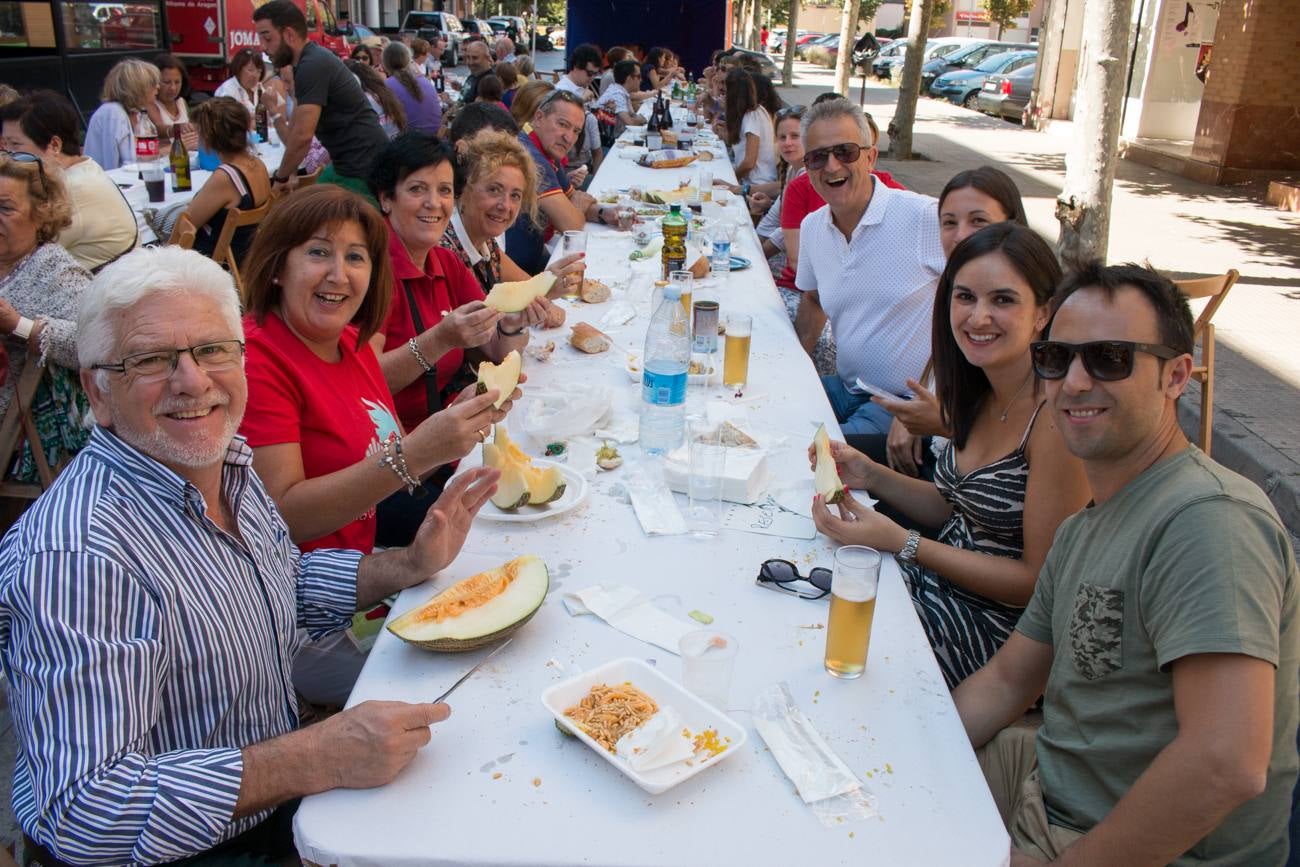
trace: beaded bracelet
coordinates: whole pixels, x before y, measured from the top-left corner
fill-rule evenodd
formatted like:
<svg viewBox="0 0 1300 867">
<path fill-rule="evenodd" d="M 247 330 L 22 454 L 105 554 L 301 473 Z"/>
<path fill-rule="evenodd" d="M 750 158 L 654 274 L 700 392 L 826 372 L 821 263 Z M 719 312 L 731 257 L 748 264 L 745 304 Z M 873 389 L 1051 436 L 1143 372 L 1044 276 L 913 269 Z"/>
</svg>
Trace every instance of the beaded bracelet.
<svg viewBox="0 0 1300 867">
<path fill-rule="evenodd" d="M 411 475 L 403 454 L 401 439 L 395 432 L 380 441 L 380 447 L 383 454 L 377 465 L 383 468 L 387 468 L 394 472 L 406 487 L 408 495 L 413 495 L 421 483 Z"/>
<path fill-rule="evenodd" d="M 526 329 L 522 327 L 514 331 L 506 331 L 501 325 L 499 320 L 496 327 L 499 334 L 504 337 L 516 337 L 524 333 Z"/>
<path fill-rule="evenodd" d="M 419 364 L 427 374 L 434 372 L 434 368 L 423 354 L 418 344 L 417 339 L 413 337 L 408 340 L 408 346 L 411 352 Z"/>
</svg>

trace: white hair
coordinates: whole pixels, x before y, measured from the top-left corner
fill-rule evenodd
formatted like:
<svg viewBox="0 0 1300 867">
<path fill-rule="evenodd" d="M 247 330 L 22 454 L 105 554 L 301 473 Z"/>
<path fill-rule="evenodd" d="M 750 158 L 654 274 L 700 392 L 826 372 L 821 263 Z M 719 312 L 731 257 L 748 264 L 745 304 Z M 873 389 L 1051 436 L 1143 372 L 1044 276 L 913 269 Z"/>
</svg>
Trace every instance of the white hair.
<svg viewBox="0 0 1300 867">
<path fill-rule="evenodd" d="M 156 295 L 207 297 L 216 303 L 234 336 L 243 337 L 239 299 L 231 277 L 214 261 L 197 252 L 174 246 L 137 248 L 104 268 L 92 281 L 83 294 L 78 316 L 77 340 L 78 360 L 82 368 L 111 360 L 117 345 L 117 323 L 123 311 Z"/>
<path fill-rule="evenodd" d="M 863 109 L 842 98 L 815 103 L 805 112 L 801 120 L 801 139 L 806 148 L 810 128 L 816 122 L 844 117 L 854 120 L 867 147 L 875 147 L 878 141 L 879 133 L 874 121 Z"/>
</svg>

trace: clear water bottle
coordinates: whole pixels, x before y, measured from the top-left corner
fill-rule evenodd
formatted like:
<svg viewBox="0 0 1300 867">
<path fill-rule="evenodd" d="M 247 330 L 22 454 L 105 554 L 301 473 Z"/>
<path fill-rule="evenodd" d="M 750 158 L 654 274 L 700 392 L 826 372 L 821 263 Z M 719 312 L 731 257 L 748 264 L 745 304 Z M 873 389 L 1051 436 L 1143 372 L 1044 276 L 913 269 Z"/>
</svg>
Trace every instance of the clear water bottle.
<svg viewBox="0 0 1300 867">
<path fill-rule="evenodd" d="M 640 423 L 640 444 L 643 452 L 653 455 L 662 455 L 678 447 L 683 441 L 685 406 L 691 346 L 689 321 L 680 301 L 680 290 L 672 283 L 664 287 L 664 301 L 655 310 L 648 329 L 643 357 L 642 405 Z"/>
<path fill-rule="evenodd" d="M 712 241 L 712 246 L 710 258 L 711 273 L 725 277 L 730 271 L 731 261 L 731 248 L 735 232 L 734 225 L 726 221 L 720 221 L 713 229 L 711 237 Z"/>
</svg>

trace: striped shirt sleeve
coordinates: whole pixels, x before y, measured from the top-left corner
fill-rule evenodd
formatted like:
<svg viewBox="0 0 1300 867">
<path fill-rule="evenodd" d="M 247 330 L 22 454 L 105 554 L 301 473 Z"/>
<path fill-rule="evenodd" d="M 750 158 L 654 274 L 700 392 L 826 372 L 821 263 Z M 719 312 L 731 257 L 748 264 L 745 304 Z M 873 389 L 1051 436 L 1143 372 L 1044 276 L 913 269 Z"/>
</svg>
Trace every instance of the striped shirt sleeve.
<svg viewBox="0 0 1300 867">
<path fill-rule="evenodd" d="M 28 762 L 36 822 L 26 831 L 59 858 L 70 863 L 165 862 L 208 849 L 228 836 L 243 776 L 240 748 L 189 749 L 149 755 L 147 747 L 168 701 L 169 659 L 158 628 L 168 613 L 142 583 L 115 562 L 89 554 L 54 550 L 36 553 L 17 569 L 14 580 L 27 586 L 12 595 L 10 648 L 11 706 L 22 747 L 19 760 Z M 79 593 L 66 592 L 71 581 L 77 582 Z"/>
<path fill-rule="evenodd" d="M 358 550 L 320 549 L 304 555 L 295 548 L 295 555 L 300 558 L 297 572 L 296 597 L 299 626 L 307 631 L 312 638 L 316 639 L 346 627 L 356 611 L 356 584 L 359 566 L 362 555 Z"/>
</svg>

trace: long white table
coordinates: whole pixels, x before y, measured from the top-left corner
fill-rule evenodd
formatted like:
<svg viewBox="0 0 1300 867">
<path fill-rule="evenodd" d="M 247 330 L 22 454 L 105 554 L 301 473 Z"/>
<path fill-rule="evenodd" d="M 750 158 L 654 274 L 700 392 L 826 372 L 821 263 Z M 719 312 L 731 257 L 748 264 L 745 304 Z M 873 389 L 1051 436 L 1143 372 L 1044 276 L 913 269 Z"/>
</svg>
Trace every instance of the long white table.
<svg viewBox="0 0 1300 867">
<path fill-rule="evenodd" d="M 450 583 L 525 553 L 540 554 L 550 568 L 551 591 L 537 616 L 516 633 L 515 642 L 456 692 L 451 719 L 433 727 L 432 741 L 391 785 L 371 790 L 338 790 L 304 799 L 294 824 L 302 858 L 320 865 L 613 865 L 772 864 L 1005 865 L 1009 859 L 1009 842 L 892 557 L 884 561 L 867 673 L 855 682 L 833 679 L 821 668 L 829 600 L 808 601 L 754 585 L 760 562 L 773 556 L 793 560 L 803 570 L 832 564 L 833 544 L 822 535 L 809 542 L 725 530 L 714 540 L 645 535 L 618 487 L 624 468 L 597 477 L 584 504 L 564 515 L 528 525 L 476 521 L 462 556 L 429 584 L 402 594 L 395 616 Z M 740 641 L 728 712 L 751 733 L 742 752 L 659 796 L 649 796 L 579 741 L 560 735 L 538 698 L 548 685 L 621 656 L 645 659 L 673 678 L 680 678 L 680 659 L 589 617 L 570 617 L 559 596 L 598 583 L 632 584 L 677 618 L 699 608 Z M 748 408 L 755 425 L 788 433 L 787 447 L 769 458 L 777 480 L 808 477 L 806 449 L 817 421 L 838 430 L 811 363 L 799 347 L 751 229 L 736 241 L 736 252 L 753 260 L 752 269 L 732 273 L 719 290 L 722 311 L 751 312 L 754 320 Z M 757 691 L 787 681 L 798 706 L 878 798 L 879 817 L 825 829 L 805 806 L 751 725 L 748 709 Z M 382 633 L 350 699 L 431 700 L 484 654 L 432 654 Z M 610 386 L 618 413 L 636 412 L 640 391 L 623 370 L 623 353 L 583 356 L 564 343 L 570 325 L 581 318 L 596 323 L 609 304 L 569 306 L 567 327 L 532 337 L 560 343 L 550 363 L 526 360 L 527 390 L 576 381 Z M 649 170 L 615 157 L 606 159 L 591 186 L 594 193 L 629 187 L 670 188 L 699 169 Z M 627 235 L 593 225 L 588 250 L 590 275 L 621 271 L 632 245 Z M 659 268 L 658 260 L 636 266 L 632 292 L 641 314 L 612 337 L 638 350 L 647 324 L 646 293 Z M 734 180 L 729 164 L 716 160 L 714 175 Z M 628 460 L 639 460 L 635 444 L 622 448 Z M 692 402 L 707 399 L 696 387 Z M 527 397 L 514 412 L 528 412 Z"/>
</svg>

